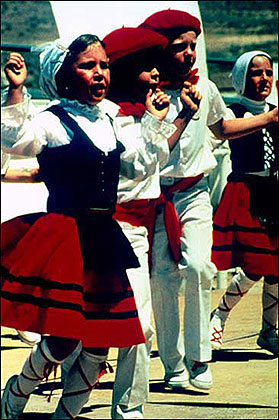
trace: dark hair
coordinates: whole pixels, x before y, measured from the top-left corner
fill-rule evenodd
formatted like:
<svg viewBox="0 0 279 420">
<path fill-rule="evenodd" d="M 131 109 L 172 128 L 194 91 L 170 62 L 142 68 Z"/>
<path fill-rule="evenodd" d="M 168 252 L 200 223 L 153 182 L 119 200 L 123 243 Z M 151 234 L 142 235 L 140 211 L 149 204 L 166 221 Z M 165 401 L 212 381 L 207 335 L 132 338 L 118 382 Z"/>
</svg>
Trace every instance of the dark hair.
<svg viewBox="0 0 279 420">
<path fill-rule="evenodd" d="M 269 61 L 272 67 L 273 67 L 273 62 L 272 58 L 267 56 L 264 54 L 258 53 L 260 54 L 258 54 L 251 58 L 251 59 L 248 66 L 246 76 L 245 84 L 245 88 L 246 90 L 246 85 L 248 81 L 249 75 L 249 73 L 253 65 L 253 60 L 257 57 L 261 56 L 262 57 L 266 57 Z"/>
<path fill-rule="evenodd" d="M 58 93 L 60 97 L 68 97 L 69 93 L 68 89 L 71 85 L 71 72 L 70 70 L 72 65 L 77 59 L 80 53 L 86 50 L 88 46 L 99 43 L 105 50 L 105 45 L 96 35 L 88 34 L 83 34 L 74 40 L 70 45 L 68 49 L 69 50 L 67 54 L 61 67 L 57 73 L 55 77 L 57 88 Z"/>
<path fill-rule="evenodd" d="M 245 97 L 250 88 L 250 71 L 253 65 L 253 60 L 257 57 L 262 56 L 260 57 L 264 57 L 268 59 L 271 65 L 272 68 L 273 66 L 273 62 L 272 58 L 267 56 L 267 55 L 259 53 L 260 54 L 257 54 L 253 57 L 251 59 L 248 66 L 246 75 L 244 91 L 244 95 Z"/>
<path fill-rule="evenodd" d="M 169 28 L 167 29 L 157 30 L 157 32 L 163 35 L 168 39 L 170 45 L 175 39 L 176 39 L 180 37 L 181 34 L 191 31 L 196 33 L 197 38 L 199 34 L 195 28 L 191 27 L 183 26 L 178 26 L 180 27 Z"/>
<path fill-rule="evenodd" d="M 257 54 L 253 57 L 251 59 L 249 63 L 248 69 L 247 72 L 248 75 L 248 72 L 251 68 L 253 65 L 253 61 L 255 58 L 260 56 L 265 57 L 269 60 L 272 67 L 273 67 L 273 62 L 272 58 L 267 56 L 267 55 L 259 53 L 260 54 Z"/>
</svg>

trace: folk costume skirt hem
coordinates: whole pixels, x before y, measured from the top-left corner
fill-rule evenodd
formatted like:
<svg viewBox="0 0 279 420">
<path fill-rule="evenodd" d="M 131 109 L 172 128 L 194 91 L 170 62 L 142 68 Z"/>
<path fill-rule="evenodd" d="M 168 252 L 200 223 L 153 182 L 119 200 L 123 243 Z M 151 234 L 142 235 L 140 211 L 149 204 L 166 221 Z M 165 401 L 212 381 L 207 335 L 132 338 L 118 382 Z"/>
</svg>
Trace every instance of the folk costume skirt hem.
<svg viewBox="0 0 279 420">
<path fill-rule="evenodd" d="M 278 278 L 279 274 L 279 238 L 278 234 L 270 234 L 266 227 L 262 226 L 257 216 L 251 215 L 250 198 L 250 191 L 245 182 L 229 182 L 226 186 L 220 203 L 213 220 L 213 237 L 212 260 L 219 270 L 225 270 L 236 267 L 241 267 L 247 275 L 251 274 L 261 276 L 270 276 Z"/>
<path fill-rule="evenodd" d="M 83 248 L 78 225 L 73 217 L 52 213 L 39 213 L 17 217 L 2 224 L 2 262 L 1 266 L 2 288 L 1 299 L 2 325 L 6 327 L 81 340 L 84 347 L 125 347 L 146 342 L 138 316 L 134 295 L 123 265 L 124 256 L 120 267 L 110 266 L 110 256 L 106 254 L 107 266 L 84 264 Z M 83 237 L 86 230 L 83 225 Z M 89 226 L 88 232 L 93 233 Z M 100 225 L 101 219 L 96 223 Z M 95 251 L 91 247 L 90 252 Z"/>
</svg>

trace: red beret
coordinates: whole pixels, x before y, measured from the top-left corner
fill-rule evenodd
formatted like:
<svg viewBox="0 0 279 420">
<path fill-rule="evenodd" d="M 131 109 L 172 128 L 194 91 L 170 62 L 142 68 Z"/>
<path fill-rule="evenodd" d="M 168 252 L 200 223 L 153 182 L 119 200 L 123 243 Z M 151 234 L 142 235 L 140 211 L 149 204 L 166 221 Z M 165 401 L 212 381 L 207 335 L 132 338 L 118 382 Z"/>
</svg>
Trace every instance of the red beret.
<svg viewBox="0 0 279 420">
<path fill-rule="evenodd" d="M 106 52 L 110 60 L 110 64 L 121 58 L 135 52 L 152 47 L 159 46 L 165 48 L 168 44 L 168 40 L 164 36 L 147 29 L 142 28 L 128 27 L 123 27 L 113 31 L 104 37 L 103 41 L 105 45 Z"/>
<path fill-rule="evenodd" d="M 188 13 L 183 11 L 167 9 L 167 10 L 160 11 L 155 13 L 146 19 L 139 27 L 144 28 L 158 32 L 166 36 L 167 38 L 170 30 L 181 28 L 182 32 L 186 30 L 186 31 L 193 30 L 197 36 L 201 33 L 201 24 L 198 18 L 195 17 Z"/>
</svg>

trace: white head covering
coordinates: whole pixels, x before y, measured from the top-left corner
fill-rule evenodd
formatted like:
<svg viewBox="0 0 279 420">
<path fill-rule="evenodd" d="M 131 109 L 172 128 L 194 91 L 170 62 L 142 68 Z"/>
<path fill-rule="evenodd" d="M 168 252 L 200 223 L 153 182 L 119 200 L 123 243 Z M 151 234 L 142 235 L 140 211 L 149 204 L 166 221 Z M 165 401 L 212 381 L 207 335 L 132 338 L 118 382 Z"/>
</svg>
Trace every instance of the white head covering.
<svg viewBox="0 0 279 420">
<path fill-rule="evenodd" d="M 248 67 L 252 59 L 256 56 L 261 55 L 265 56 L 271 60 L 272 60 L 271 56 L 266 53 L 262 51 L 251 51 L 243 54 L 238 58 L 232 70 L 232 84 L 235 90 L 238 94 L 242 96 L 244 94 L 246 82 L 246 78 L 248 69 Z"/>
<path fill-rule="evenodd" d="M 40 54 L 40 77 L 39 81 L 40 87 L 49 99 L 60 99 L 58 94 L 56 85 L 55 76 L 63 63 L 68 52 L 68 48 L 76 37 L 74 38 L 58 39 L 53 42 L 45 44 L 41 46 L 32 48 L 32 52 Z"/>
</svg>

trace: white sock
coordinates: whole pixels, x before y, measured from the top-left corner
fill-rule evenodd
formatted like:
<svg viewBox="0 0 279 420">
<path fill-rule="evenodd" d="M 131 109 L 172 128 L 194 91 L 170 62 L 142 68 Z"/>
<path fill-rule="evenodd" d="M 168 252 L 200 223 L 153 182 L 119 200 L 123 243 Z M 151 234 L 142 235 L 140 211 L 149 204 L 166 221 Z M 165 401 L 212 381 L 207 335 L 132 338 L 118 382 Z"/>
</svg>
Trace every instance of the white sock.
<svg viewBox="0 0 279 420">
<path fill-rule="evenodd" d="M 69 372 L 75 361 L 79 355 L 82 349 L 82 344 L 80 340 L 75 350 L 61 363 L 61 381 L 63 385 L 63 389 L 64 388 L 64 384 L 68 375 Z"/>
<path fill-rule="evenodd" d="M 47 346 L 46 340 L 44 340 L 37 345 L 33 347 L 29 356 L 25 362 L 21 373 L 11 388 L 8 398 L 8 403 L 10 407 L 15 408 L 16 411 L 21 411 L 25 406 L 32 391 L 41 383 L 43 379 L 48 377 L 52 371 L 60 362 L 53 358 Z"/>
<path fill-rule="evenodd" d="M 225 322 L 231 310 L 241 299 L 253 286 L 256 282 L 256 280 L 252 280 L 247 277 L 241 269 L 232 279 L 223 296 L 215 313 Z"/>
<path fill-rule="evenodd" d="M 84 350 L 83 349 L 71 368 L 65 380 L 63 392 L 56 410 L 52 418 L 53 419 L 71 419 L 76 417 L 80 412 L 88 400 L 93 386 L 98 382 L 98 377 L 107 358 L 108 357 L 103 355 L 101 356 L 92 354 Z"/>
<path fill-rule="evenodd" d="M 262 319 L 262 330 L 276 330 L 277 326 L 278 316 L 278 284 L 269 284 L 264 281 L 262 297 L 263 314 Z"/>
</svg>

